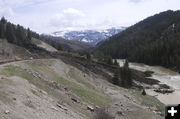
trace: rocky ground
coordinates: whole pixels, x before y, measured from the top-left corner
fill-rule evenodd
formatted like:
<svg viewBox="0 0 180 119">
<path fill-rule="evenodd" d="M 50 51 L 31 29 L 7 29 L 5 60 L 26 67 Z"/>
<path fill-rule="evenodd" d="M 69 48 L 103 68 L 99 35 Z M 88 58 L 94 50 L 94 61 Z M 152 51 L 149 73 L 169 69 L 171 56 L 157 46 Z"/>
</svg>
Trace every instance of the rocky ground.
<svg viewBox="0 0 180 119">
<path fill-rule="evenodd" d="M 155 98 L 150 96 L 142 96 L 140 91 L 136 89 L 127 89 L 121 88 L 117 86 L 112 85 L 107 79 L 109 77 L 104 78 L 103 74 L 106 70 L 108 75 L 113 75 L 105 69 L 101 73 L 96 67 L 94 70 L 99 72 L 95 73 L 91 70 L 87 70 L 86 67 L 81 64 L 76 68 L 77 62 L 69 64 L 62 61 L 65 59 L 40 59 L 38 60 L 31 60 L 15 62 L 4 64 L 0 66 L 0 118 L 5 119 L 60 119 L 93 119 L 97 108 L 105 108 L 108 113 L 109 113 L 118 119 L 145 119 L 162 119 L 163 117 L 164 105 Z"/>
</svg>

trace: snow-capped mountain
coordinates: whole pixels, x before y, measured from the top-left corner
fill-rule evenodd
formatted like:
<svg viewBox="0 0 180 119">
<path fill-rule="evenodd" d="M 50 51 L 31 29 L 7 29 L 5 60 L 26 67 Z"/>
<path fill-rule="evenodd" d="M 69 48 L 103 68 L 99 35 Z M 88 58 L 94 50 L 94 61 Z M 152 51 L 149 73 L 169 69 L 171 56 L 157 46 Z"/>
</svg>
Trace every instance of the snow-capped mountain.
<svg viewBox="0 0 180 119">
<path fill-rule="evenodd" d="M 77 41 L 85 42 L 92 45 L 95 45 L 101 41 L 102 41 L 108 38 L 108 37 L 112 37 L 111 36 L 121 32 L 122 31 L 126 29 L 126 27 L 121 27 L 119 28 L 113 28 L 102 30 L 90 30 L 74 31 L 62 31 L 54 32 L 50 35 L 57 37 L 61 37 L 65 39 L 72 40 L 79 40 Z"/>
</svg>

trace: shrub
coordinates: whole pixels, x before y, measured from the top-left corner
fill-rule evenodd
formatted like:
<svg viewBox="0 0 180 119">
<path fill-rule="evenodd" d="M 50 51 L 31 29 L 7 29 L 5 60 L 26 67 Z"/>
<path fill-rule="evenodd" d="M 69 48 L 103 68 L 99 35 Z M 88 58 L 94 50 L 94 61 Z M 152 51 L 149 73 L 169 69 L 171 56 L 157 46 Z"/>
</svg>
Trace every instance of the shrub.
<svg viewBox="0 0 180 119">
<path fill-rule="evenodd" d="M 99 108 L 101 109 L 97 109 L 96 112 L 94 119 L 116 119 L 109 113 L 108 112 L 105 108 Z"/>
</svg>

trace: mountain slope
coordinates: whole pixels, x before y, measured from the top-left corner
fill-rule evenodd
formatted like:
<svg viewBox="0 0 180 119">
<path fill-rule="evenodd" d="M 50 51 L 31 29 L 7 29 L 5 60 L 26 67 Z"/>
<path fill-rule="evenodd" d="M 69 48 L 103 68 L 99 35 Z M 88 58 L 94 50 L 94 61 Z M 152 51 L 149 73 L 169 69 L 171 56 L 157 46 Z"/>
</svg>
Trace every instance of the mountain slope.
<svg viewBox="0 0 180 119">
<path fill-rule="evenodd" d="M 132 61 L 146 63 L 146 64 L 157 65 L 162 65 L 168 67 L 174 68 L 180 70 L 180 48 L 179 50 L 180 42 L 180 11 L 172 11 L 168 10 L 170 11 L 163 12 L 150 17 L 130 27 L 126 30 L 112 37 L 108 40 L 100 44 L 100 45 L 97 49 L 101 51 L 106 55 L 110 55 L 115 58 L 126 58 Z"/>
<path fill-rule="evenodd" d="M 67 51 L 74 52 L 88 50 L 90 48 L 91 48 L 93 47 L 85 43 L 79 41 L 71 40 L 66 40 L 60 37 L 55 37 L 47 35 L 41 35 L 41 37 L 42 41 L 46 42 L 51 45 L 58 48 L 59 47 L 55 46 L 59 44 L 64 51 Z"/>
<path fill-rule="evenodd" d="M 114 71 L 118 69 L 118 67 L 91 60 L 77 54 L 62 51 L 54 52 L 49 52 L 36 46 L 41 43 L 38 39 L 44 40 L 38 34 L 34 34 L 30 37 L 32 32 L 21 27 L 17 29 L 15 25 L 8 23 L 12 29 L 6 30 L 7 33 L 11 33 L 11 38 L 6 33 L 5 37 L 1 34 L 4 39 L 0 39 L 0 55 L 6 62 L 0 62 L 0 118 L 5 119 L 17 119 L 21 118 L 32 119 L 48 119 L 52 118 L 57 119 L 61 118 L 68 119 L 94 119 L 94 115 L 98 114 L 98 110 L 105 107 L 105 114 L 112 115 L 116 118 L 123 118 L 134 119 L 135 116 L 139 119 L 150 119 L 154 118 L 158 119 L 162 119 L 164 114 L 164 105 L 154 97 L 147 95 L 143 96 L 139 90 L 137 85 L 134 84 L 133 89 L 126 89 L 112 84 L 111 81 Z M 153 89 L 153 87 L 146 82 L 153 81 L 152 79 L 147 80 L 143 72 L 132 70 L 132 77 L 135 82 L 140 84 L 139 86 L 146 85 Z M 7 62 L 9 58 L 13 58 L 13 61 Z M 7 23 L 6 23 L 1 26 L 6 27 Z M 21 58 L 15 58 L 14 56 L 17 56 Z M 37 38 L 34 41 L 33 38 Z M 59 47 L 58 43 L 57 47 Z"/>
<path fill-rule="evenodd" d="M 60 57 L 68 58 L 62 60 L 58 59 L 37 59 L 25 61 L 18 62 L 14 62 L 6 64 L 0 65 L 0 111 L 3 112 L 0 117 L 9 119 L 13 118 L 14 119 L 23 118 L 30 119 L 34 118 L 43 119 L 45 118 L 48 119 L 52 118 L 57 119 L 61 117 L 65 119 L 93 119 L 95 113 L 87 107 L 92 107 L 93 110 L 100 107 L 107 107 L 109 113 L 113 114 L 117 118 L 123 118 L 134 119 L 134 117 L 138 117 L 138 119 L 150 119 L 154 118 L 159 119 L 163 119 L 160 115 L 153 112 L 153 109 L 147 109 L 154 107 L 157 112 L 162 111 L 163 114 L 164 105 L 157 100 L 153 97 L 149 96 L 142 96 L 140 91 L 135 90 L 133 91 L 121 88 L 114 85 L 105 80 L 105 76 L 102 76 L 99 72 L 94 73 L 88 67 L 78 63 L 74 60 L 70 60 L 71 58 L 78 59 L 78 58 L 69 57 L 60 55 Z M 78 68 L 73 66 L 77 63 Z M 70 63 L 71 64 L 67 64 L 69 59 Z"/>
<path fill-rule="evenodd" d="M 53 32 L 51 35 L 58 37 L 62 37 L 69 40 L 75 40 L 87 43 L 93 45 L 95 45 L 101 41 L 102 41 L 113 35 L 117 34 L 117 33 L 121 32 L 127 28 L 123 27 L 120 27 L 122 28 L 112 28 L 104 30 L 92 30 L 76 31 L 65 31 Z"/>
</svg>

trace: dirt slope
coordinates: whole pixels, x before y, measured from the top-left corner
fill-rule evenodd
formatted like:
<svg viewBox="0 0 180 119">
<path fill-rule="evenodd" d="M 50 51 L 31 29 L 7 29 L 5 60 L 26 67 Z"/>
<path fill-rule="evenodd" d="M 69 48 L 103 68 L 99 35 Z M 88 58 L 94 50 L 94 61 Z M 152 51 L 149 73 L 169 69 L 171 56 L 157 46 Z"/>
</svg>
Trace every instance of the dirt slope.
<svg viewBox="0 0 180 119">
<path fill-rule="evenodd" d="M 59 51 L 50 45 L 40 40 L 33 38 L 32 37 L 32 42 L 38 46 L 38 47 L 43 48 L 48 51 L 51 52 L 55 52 Z"/>
<path fill-rule="evenodd" d="M 0 66 L 0 118 L 5 119 L 60 119 L 92 119 L 95 112 L 92 112 L 86 108 L 89 107 L 107 107 L 108 112 L 115 116 L 118 119 L 162 119 L 163 117 L 156 113 L 164 106 L 154 98 L 149 96 L 141 96 L 140 91 L 129 90 L 118 87 L 111 84 L 105 80 L 99 75 L 92 72 L 84 72 L 70 65 L 66 64 L 62 61 L 58 59 L 41 59 L 39 60 L 34 60 L 17 62 L 6 64 Z"/>
</svg>

